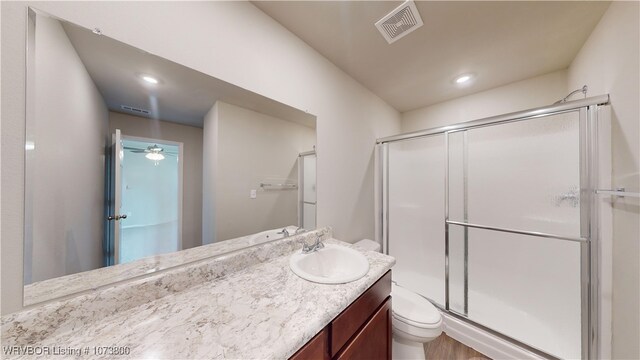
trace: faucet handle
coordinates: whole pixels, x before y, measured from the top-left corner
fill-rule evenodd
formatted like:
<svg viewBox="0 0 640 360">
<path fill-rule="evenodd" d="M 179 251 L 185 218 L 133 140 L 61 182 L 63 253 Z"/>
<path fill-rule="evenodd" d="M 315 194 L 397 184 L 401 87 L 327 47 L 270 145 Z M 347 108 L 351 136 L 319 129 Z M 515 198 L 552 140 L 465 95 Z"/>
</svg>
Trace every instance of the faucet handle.
<svg viewBox="0 0 640 360">
<path fill-rule="evenodd" d="M 301 241 L 303 245 L 302 250 L 303 253 L 309 253 L 314 251 L 316 247 L 316 244 L 308 244 L 306 240 L 304 239 L 301 240 Z"/>
<path fill-rule="evenodd" d="M 321 240 L 322 234 L 316 234 L 316 238 L 314 243 L 310 245 L 307 243 L 306 239 L 300 239 L 300 240 L 303 244 L 302 252 L 304 253 L 308 253 L 313 252 L 319 249 L 324 248 L 324 245 Z"/>
<path fill-rule="evenodd" d="M 322 236 L 322 234 L 318 234 L 320 233 L 316 234 L 316 241 L 315 245 L 317 249 L 322 248 L 324 248 L 324 243 L 323 243 L 321 238 Z"/>
</svg>

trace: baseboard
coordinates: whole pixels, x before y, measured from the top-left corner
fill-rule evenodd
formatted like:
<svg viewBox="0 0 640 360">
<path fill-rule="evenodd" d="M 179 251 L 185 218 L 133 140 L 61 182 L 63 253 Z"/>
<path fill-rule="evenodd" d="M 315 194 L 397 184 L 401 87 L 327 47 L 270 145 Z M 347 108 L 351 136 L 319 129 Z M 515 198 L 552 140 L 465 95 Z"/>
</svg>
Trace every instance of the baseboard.
<svg viewBox="0 0 640 360">
<path fill-rule="evenodd" d="M 472 325 L 466 323 L 447 314 L 442 314 L 444 319 L 444 332 L 450 337 L 458 341 L 495 360 L 502 359 L 537 360 L 544 359 L 538 355 Z"/>
</svg>

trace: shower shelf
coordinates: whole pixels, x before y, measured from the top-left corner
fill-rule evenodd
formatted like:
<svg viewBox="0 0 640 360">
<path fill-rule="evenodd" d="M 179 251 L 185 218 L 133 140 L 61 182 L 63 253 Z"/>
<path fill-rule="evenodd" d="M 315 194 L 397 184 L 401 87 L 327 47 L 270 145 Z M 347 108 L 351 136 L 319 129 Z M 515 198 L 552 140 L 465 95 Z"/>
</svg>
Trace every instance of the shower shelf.
<svg viewBox="0 0 640 360">
<path fill-rule="evenodd" d="M 260 183 L 260 187 L 262 188 L 271 189 L 295 189 L 297 188 L 297 184 L 283 183 Z"/>
<path fill-rule="evenodd" d="M 623 197 L 640 197 L 640 193 L 636 192 L 628 192 L 623 188 L 617 188 L 619 189 L 612 190 L 608 190 L 602 189 L 596 190 L 597 195 L 598 194 L 605 195 L 609 195 Z"/>
</svg>

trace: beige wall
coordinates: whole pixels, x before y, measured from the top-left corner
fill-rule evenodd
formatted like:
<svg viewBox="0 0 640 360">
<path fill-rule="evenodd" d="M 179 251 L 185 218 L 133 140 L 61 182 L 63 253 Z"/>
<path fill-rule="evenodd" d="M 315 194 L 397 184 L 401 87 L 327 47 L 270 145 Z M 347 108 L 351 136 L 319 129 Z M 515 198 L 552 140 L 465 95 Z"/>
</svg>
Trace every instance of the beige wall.
<svg viewBox="0 0 640 360">
<path fill-rule="evenodd" d="M 183 143 L 184 160 L 183 165 L 183 209 L 182 244 L 184 249 L 202 245 L 202 179 L 203 129 L 196 127 L 140 117 L 116 112 L 109 112 L 109 127 L 110 133 L 114 133 L 116 129 L 120 129 L 122 135 L 174 141 Z"/>
<path fill-rule="evenodd" d="M 512 83 L 507 85 L 470 95 L 454 99 L 411 111 L 402 114 L 402 132 L 407 132 L 449 125 L 527 109 L 551 104 L 556 101 L 565 97 L 567 93 L 567 72 L 564 70 Z"/>
<path fill-rule="evenodd" d="M 104 158 L 107 135 L 107 108 L 101 96 L 59 22 L 46 17 L 38 16 L 36 30 L 35 72 L 38 76 L 35 85 L 35 121 L 31 122 L 28 141 L 34 141 L 35 149 L 30 151 L 30 160 L 29 195 L 32 200 L 32 242 L 27 241 L 25 248 L 25 279 L 28 283 L 99 268 L 103 266 L 104 190 Z"/>
<path fill-rule="evenodd" d="M 286 181 L 298 183 L 297 159 L 299 153 L 312 150 L 315 143 L 315 129 L 259 113 L 222 102 L 216 102 L 217 124 L 205 122 L 205 134 L 207 126 L 217 126 L 217 137 L 205 138 L 205 147 L 209 148 L 208 142 L 214 143 L 216 148 L 215 177 L 204 182 L 213 181 L 215 190 L 214 219 L 202 219 L 207 224 L 213 223 L 215 236 L 212 242 L 225 240 L 263 231 L 298 224 L 297 209 L 298 192 L 294 189 L 266 190 L 259 187 L 261 182 L 281 183 Z M 255 199 L 249 198 L 250 190 L 256 190 L 257 194 Z"/>
<path fill-rule="evenodd" d="M 99 27 L 105 35 L 299 109 L 317 115 L 318 189 L 318 226 L 331 225 L 337 238 L 348 241 L 372 237 L 374 232 L 373 161 L 374 139 L 399 132 L 400 114 L 249 2 L 2 2 L 1 37 L 2 55 L 2 142 L 2 229 L 2 315 L 21 308 L 23 243 L 23 161 L 25 108 L 24 104 L 26 7 L 30 5 L 87 28 Z M 210 36 L 219 33 L 224 28 L 224 36 Z"/>
<path fill-rule="evenodd" d="M 629 191 L 636 192 L 640 191 L 640 36 L 640 3 L 635 2 L 613 2 L 569 68 L 568 77 L 569 88 L 577 88 L 585 84 L 589 85 L 589 94 L 610 94 L 612 109 L 612 129 L 613 183 L 614 187 L 624 187 Z M 617 359 L 640 359 L 640 199 L 627 197 L 615 199 L 613 213 L 613 345 L 612 358 Z"/>
</svg>

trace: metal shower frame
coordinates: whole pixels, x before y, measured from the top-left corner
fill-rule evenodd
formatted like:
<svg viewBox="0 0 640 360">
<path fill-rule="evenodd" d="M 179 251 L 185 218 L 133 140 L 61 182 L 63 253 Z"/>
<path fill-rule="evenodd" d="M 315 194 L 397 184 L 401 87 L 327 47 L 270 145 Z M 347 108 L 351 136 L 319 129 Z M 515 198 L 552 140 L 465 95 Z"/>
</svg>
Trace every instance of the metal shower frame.
<svg viewBox="0 0 640 360">
<path fill-rule="evenodd" d="M 598 130 L 597 111 L 599 106 L 609 104 L 609 95 L 602 95 L 578 100 L 451 125 L 381 138 L 376 141 L 376 155 L 379 166 L 377 175 L 378 179 L 376 191 L 381 200 L 381 205 L 377 215 L 378 219 L 377 232 L 382 239 L 383 251 L 389 254 L 389 172 L 388 143 L 438 135 L 444 135 L 445 158 L 445 205 L 445 308 L 441 308 L 445 313 L 509 341 L 535 354 L 550 358 L 554 356 L 469 319 L 466 314 L 468 310 L 467 233 L 468 228 L 476 228 L 576 242 L 580 242 L 581 286 L 581 342 L 583 359 L 597 359 L 600 350 L 599 337 L 599 311 L 600 307 L 599 276 L 599 248 L 598 209 L 596 192 L 598 184 Z M 448 182 L 449 162 L 449 134 L 472 129 L 546 117 L 570 112 L 579 112 L 580 194 L 580 237 L 575 237 L 467 223 L 466 205 L 463 222 L 449 220 L 449 186 Z M 450 309 L 449 302 L 449 225 L 464 226 L 465 232 L 464 273 L 465 271 L 464 298 L 465 315 Z M 462 162 L 467 162 L 464 154 Z M 466 132 L 463 140 L 466 144 Z"/>
<path fill-rule="evenodd" d="M 315 202 L 305 201 L 304 198 L 304 162 L 308 156 L 315 156 L 317 161 L 317 154 L 314 145 L 314 150 L 303 152 L 298 154 L 298 225 L 301 229 L 304 225 L 304 204 L 311 205 L 315 206 L 315 211 L 314 224 L 317 224 L 317 197 Z M 317 188 L 317 171 L 316 171 L 314 180 Z M 317 170 L 317 163 L 316 164 L 316 168 Z"/>
</svg>

